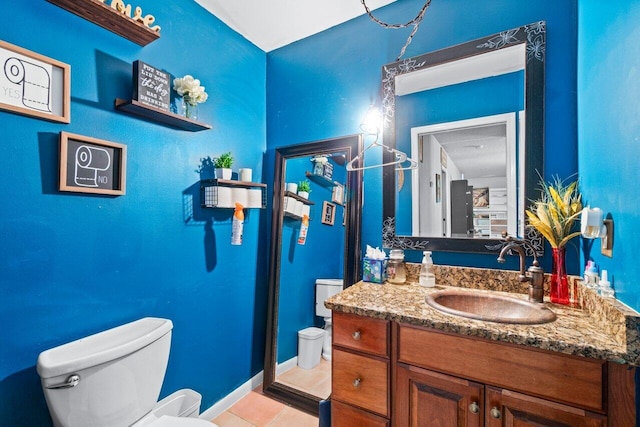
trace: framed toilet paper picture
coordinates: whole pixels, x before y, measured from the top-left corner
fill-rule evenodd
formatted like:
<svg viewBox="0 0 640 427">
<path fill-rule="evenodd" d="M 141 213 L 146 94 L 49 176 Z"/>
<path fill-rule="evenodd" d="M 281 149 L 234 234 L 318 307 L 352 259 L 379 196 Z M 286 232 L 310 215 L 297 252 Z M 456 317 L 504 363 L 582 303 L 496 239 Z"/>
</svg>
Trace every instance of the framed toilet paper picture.
<svg viewBox="0 0 640 427">
<path fill-rule="evenodd" d="M 345 194 L 343 185 L 337 183 L 333 185 L 332 193 L 331 202 L 341 205 L 345 204 L 344 203 L 344 196 Z"/>
<path fill-rule="evenodd" d="M 69 65 L 0 40 L 0 110 L 62 123 L 70 123 L 70 69 Z"/>
<path fill-rule="evenodd" d="M 122 144 L 65 132 L 60 132 L 60 157 L 59 180 L 59 190 L 64 191 L 118 196 L 125 194 L 126 186 L 126 162 L 127 146 Z"/>
</svg>

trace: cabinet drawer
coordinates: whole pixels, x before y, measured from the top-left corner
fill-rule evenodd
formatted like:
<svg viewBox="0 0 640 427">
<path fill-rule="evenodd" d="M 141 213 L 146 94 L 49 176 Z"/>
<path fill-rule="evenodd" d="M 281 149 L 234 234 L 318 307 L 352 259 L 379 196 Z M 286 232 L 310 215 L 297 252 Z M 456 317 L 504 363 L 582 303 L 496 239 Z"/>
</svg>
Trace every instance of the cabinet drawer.
<svg viewBox="0 0 640 427">
<path fill-rule="evenodd" d="M 347 352 L 334 348 L 332 356 L 332 398 L 376 413 L 385 417 L 389 415 L 388 393 L 389 387 L 389 361 Z"/>
<path fill-rule="evenodd" d="M 410 326 L 400 325 L 398 359 L 402 362 L 513 390 L 604 413 L 605 408 L 604 381 L 606 370 L 604 362 L 599 360 L 566 356 L 549 352 L 496 343 L 484 340 L 451 335 Z"/>
<path fill-rule="evenodd" d="M 386 419 L 342 403 L 332 399 L 331 404 L 331 423 L 332 427 L 388 427 L 390 422 Z"/>
<path fill-rule="evenodd" d="M 336 345 L 384 357 L 388 357 L 389 353 L 389 322 L 384 320 L 376 319 L 338 312 L 334 311 L 332 316 L 333 322 L 333 344 Z"/>
</svg>

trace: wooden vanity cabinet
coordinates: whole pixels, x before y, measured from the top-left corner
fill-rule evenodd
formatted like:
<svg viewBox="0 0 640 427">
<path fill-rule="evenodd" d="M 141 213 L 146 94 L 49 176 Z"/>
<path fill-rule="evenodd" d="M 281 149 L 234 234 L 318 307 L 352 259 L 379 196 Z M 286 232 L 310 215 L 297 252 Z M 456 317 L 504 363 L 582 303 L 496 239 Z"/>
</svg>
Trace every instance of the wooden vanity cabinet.
<svg viewBox="0 0 640 427">
<path fill-rule="evenodd" d="M 332 427 L 384 426 L 405 427 L 431 426 L 456 427 L 522 427 L 526 426 L 573 427 L 634 427 L 636 422 L 634 382 L 635 368 L 597 359 L 564 355 L 559 353 L 442 332 L 405 324 L 334 312 L 332 400 Z"/>
<path fill-rule="evenodd" d="M 634 426 L 630 419 L 620 420 L 621 424 L 608 424 L 607 413 L 608 366 L 605 361 L 564 355 L 552 352 L 499 343 L 481 339 L 466 337 L 400 324 L 398 328 L 398 358 L 394 400 L 394 426 L 427 426 L 431 425 L 454 426 L 519 427 L 530 426 L 579 427 Z"/>
<path fill-rule="evenodd" d="M 332 427 L 388 427 L 390 414 L 390 322 L 376 319 L 338 312 L 333 312 L 332 383 Z"/>
<path fill-rule="evenodd" d="M 507 390 L 481 384 L 456 377 L 406 365 L 399 364 L 397 374 L 395 425 L 411 427 L 449 426 L 462 427 L 522 427 L 526 426 L 537 427 L 545 426 L 554 427 L 607 427 L 607 420 L 605 416 L 591 413 L 581 409 Z"/>
</svg>

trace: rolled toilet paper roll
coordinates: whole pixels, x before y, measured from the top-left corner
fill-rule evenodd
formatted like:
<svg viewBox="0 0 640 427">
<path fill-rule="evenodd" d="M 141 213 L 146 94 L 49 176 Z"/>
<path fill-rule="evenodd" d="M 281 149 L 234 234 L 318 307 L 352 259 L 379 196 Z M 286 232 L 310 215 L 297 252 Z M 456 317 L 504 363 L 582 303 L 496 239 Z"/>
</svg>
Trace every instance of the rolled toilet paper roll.
<svg viewBox="0 0 640 427">
<path fill-rule="evenodd" d="M 207 207 L 223 207 L 231 205 L 231 197 L 230 188 L 226 187 L 212 186 L 208 186 L 204 188 L 204 205 Z"/>
<path fill-rule="evenodd" d="M 295 201 L 292 197 L 286 196 L 284 198 L 284 211 L 293 214 L 295 213 Z"/>
<path fill-rule="evenodd" d="M 293 193 L 297 193 L 297 189 L 298 187 L 296 183 L 286 183 L 285 190 Z"/>
<path fill-rule="evenodd" d="M 247 207 L 256 208 L 262 208 L 262 190 L 260 189 L 248 189 L 248 203 Z"/>
<path fill-rule="evenodd" d="M 240 168 L 238 171 L 240 181 L 251 182 L 252 182 L 252 169 L 248 168 Z"/>
<path fill-rule="evenodd" d="M 237 188 L 233 187 L 235 188 L 231 188 L 231 193 L 232 203 L 235 207 L 235 203 L 239 203 L 245 207 L 247 207 L 249 202 L 248 195 L 248 189 L 244 188 Z"/>
</svg>

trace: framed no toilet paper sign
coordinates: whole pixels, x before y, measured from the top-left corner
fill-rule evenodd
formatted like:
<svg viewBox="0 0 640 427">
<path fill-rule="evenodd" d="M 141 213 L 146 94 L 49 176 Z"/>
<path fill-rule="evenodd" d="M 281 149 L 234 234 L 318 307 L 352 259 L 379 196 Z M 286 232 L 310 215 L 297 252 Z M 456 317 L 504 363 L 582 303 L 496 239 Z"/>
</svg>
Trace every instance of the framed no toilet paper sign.
<svg viewBox="0 0 640 427">
<path fill-rule="evenodd" d="M 0 40 L 0 109 L 15 113 L 63 123 L 70 123 L 70 66 L 66 64 Z"/>
<path fill-rule="evenodd" d="M 60 132 L 60 164 L 59 187 L 60 191 L 64 191 L 110 195 L 124 195 L 126 188 L 126 145 L 65 132 Z"/>
</svg>

